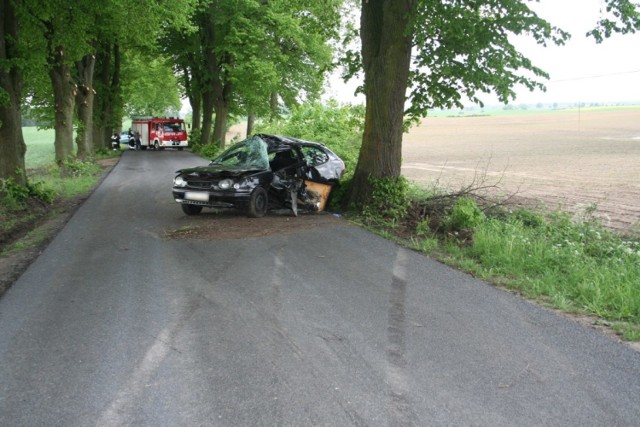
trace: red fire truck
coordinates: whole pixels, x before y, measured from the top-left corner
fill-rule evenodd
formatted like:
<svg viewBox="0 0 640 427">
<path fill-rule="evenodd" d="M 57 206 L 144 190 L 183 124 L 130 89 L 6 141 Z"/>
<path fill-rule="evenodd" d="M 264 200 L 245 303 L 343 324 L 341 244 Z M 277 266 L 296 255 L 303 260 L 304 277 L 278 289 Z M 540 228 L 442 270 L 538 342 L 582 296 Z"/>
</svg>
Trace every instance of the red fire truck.
<svg viewBox="0 0 640 427">
<path fill-rule="evenodd" d="M 152 148 L 157 150 L 161 150 L 165 148 L 177 148 L 179 151 L 188 146 L 188 139 L 184 121 L 182 119 L 174 118 L 134 117 L 132 121 L 132 130 L 136 139 L 142 149 Z"/>
</svg>

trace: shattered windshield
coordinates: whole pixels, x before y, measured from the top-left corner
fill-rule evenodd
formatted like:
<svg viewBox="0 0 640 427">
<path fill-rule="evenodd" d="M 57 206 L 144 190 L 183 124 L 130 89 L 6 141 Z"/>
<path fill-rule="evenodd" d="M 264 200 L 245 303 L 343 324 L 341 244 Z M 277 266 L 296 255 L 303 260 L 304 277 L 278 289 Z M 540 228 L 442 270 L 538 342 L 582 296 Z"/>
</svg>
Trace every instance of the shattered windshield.
<svg viewBox="0 0 640 427">
<path fill-rule="evenodd" d="M 227 166 L 239 169 L 244 169 L 248 170 L 255 169 L 268 169 L 269 165 L 268 160 L 267 145 L 260 137 L 254 136 L 232 146 L 211 162 L 211 164 Z"/>
</svg>

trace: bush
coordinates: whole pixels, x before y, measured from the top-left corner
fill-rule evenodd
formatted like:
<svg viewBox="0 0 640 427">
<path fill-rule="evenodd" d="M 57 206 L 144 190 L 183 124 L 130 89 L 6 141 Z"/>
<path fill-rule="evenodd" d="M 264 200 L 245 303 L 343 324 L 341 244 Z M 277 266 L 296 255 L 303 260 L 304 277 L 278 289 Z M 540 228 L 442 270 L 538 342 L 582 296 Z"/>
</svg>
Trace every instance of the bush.
<svg viewBox="0 0 640 427">
<path fill-rule="evenodd" d="M 542 214 L 525 209 L 518 209 L 512 213 L 509 219 L 511 221 L 516 221 L 520 222 L 523 226 L 533 228 L 537 228 L 545 226 L 547 223 L 544 216 Z"/>
<path fill-rule="evenodd" d="M 55 195 L 54 191 L 46 187 L 43 182 L 28 183 L 24 186 L 18 184 L 11 178 L 6 179 L 0 179 L 0 196 L 2 196 L 4 203 L 10 206 L 17 207 L 22 205 L 30 198 L 34 198 L 48 204 L 53 202 Z"/>
<path fill-rule="evenodd" d="M 191 149 L 192 151 L 203 157 L 207 159 L 213 159 L 219 155 L 223 151 L 223 147 L 217 144 L 210 143 L 210 144 L 201 145 Z"/>
<path fill-rule="evenodd" d="M 409 202 L 408 196 L 409 190 L 409 183 L 407 179 L 402 176 L 395 178 L 390 178 L 370 179 L 370 184 L 372 187 L 372 193 L 369 203 L 363 206 L 363 215 L 366 220 L 372 222 L 378 222 L 393 227 L 403 220 L 407 213 Z"/>
<path fill-rule="evenodd" d="M 196 151 L 198 146 L 199 147 L 203 145 L 201 139 L 201 129 L 192 129 L 188 134 L 188 141 L 189 147 L 191 147 L 193 151 Z"/>
<path fill-rule="evenodd" d="M 485 215 L 472 198 L 466 197 L 462 197 L 457 200 L 447 218 L 446 223 L 448 229 L 453 230 L 473 229 L 485 220 Z"/>
</svg>

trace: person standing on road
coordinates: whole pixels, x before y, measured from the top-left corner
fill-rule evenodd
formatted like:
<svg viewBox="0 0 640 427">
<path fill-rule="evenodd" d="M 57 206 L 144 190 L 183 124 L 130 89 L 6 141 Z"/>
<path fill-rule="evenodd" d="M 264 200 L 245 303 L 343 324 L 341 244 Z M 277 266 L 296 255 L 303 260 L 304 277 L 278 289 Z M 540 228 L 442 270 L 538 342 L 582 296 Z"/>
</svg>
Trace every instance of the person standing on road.
<svg viewBox="0 0 640 427">
<path fill-rule="evenodd" d="M 113 151 L 114 150 L 119 150 L 120 148 L 120 141 L 118 133 L 114 132 L 111 138 L 111 143 Z"/>
</svg>

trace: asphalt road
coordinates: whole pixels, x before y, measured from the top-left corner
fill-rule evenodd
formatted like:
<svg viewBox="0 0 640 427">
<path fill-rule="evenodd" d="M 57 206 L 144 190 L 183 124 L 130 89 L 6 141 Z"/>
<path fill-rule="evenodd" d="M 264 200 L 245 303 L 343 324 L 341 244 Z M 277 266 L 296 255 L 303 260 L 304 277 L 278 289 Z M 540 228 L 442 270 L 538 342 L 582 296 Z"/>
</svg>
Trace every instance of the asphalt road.
<svg viewBox="0 0 640 427">
<path fill-rule="evenodd" d="M 552 313 L 340 220 L 334 225 L 255 238 L 227 240 L 170 240 L 164 233 L 190 224 L 170 195 L 170 183 L 176 168 L 206 163 L 187 152 L 126 152 L 119 163 L 48 247 L 0 301 L 0 426 L 265 426 L 387 426 L 423 425 L 526 426 L 619 426 L 640 424 L 640 354 Z"/>
</svg>

